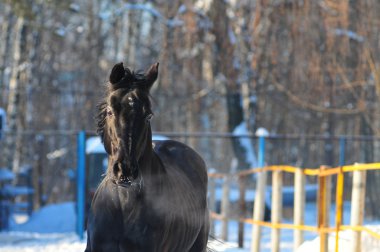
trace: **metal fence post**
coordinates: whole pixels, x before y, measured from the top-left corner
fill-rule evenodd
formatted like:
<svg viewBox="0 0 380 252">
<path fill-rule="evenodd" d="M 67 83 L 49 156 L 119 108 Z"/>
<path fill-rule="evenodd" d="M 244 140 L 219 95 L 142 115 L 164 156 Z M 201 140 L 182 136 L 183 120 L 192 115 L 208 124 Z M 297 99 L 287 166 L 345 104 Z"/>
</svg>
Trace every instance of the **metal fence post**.
<svg viewBox="0 0 380 252">
<path fill-rule="evenodd" d="M 81 240 L 83 239 L 84 231 L 85 206 L 85 153 L 86 135 L 86 131 L 80 131 L 77 137 L 77 210 L 77 230 L 76 230 L 78 235 Z"/>
<path fill-rule="evenodd" d="M 339 236 L 340 228 L 342 224 L 343 216 L 343 203 L 344 183 L 344 175 L 342 165 L 339 170 L 339 172 L 337 176 L 336 197 L 336 204 L 335 225 L 336 230 L 335 239 L 335 251 L 338 252 L 339 250 Z"/>
<path fill-rule="evenodd" d="M 345 162 L 345 152 L 346 138 L 342 136 L 339 139 L 339 166 L 344 166 Z"/>
<path fill-rule="evenodd" d="M 228 230 L 229 230 L 228 226 L 229 222 L 228 219 L 230 204 L 230 197 L 229 199 L 230 191 L 230 187 L 231 179 L 229 175 L 225 175 L 223 185 L 222 191 L 223 190 L 222 194 L 221 205 L 221 215 L 223 216 L 222 225 L 222 231 L 221 236 L 222 240 L 227 241 L 228 239 Z"/>
<path fill-rule="evenodd" d="M 320 235 L 320 252 L 328 252 L 328 234 L 327 229 L 329 226 L 329 213 L 331 205 L 331 176 L 323 174 L 321 173 L 329 168 L 326 166 L 320 166 L 320 174 L 318 180 L 319 191 L 318 192 L 318 227 Z"/>
<path fill-rule="evenodd" d="M 265 137 L 261 136 L 260 136 L 258 140 L 259 140 L 258 151 L 258 166 L 260 167 L 264 167 L 265 165 Z"/>
</svg>

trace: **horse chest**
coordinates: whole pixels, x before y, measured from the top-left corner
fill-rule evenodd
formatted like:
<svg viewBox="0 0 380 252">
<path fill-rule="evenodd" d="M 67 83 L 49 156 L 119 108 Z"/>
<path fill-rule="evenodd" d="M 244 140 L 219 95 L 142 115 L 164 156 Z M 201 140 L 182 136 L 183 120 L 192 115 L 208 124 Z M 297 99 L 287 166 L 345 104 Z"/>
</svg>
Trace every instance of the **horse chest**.
<svg viewBox="0 0 380 252">
<path fill-rule="evenodd" d="M 202 214 L 196 211 L 202 211 L 196 202 L 189 202 L 188 197 L 179 194 L 177 195 L 169 194 L 165 191 L 151 191 L 145 192 L 142 198 L 132 206 L 129 204 L 121 205 L 123 216 L 123 220 L 124 226 L 123 231 L 126 242 L 134 241 L 142 246 L 152 246 L 163 249 L 159 251 L 165 251 L 164 247 L 176 248 L 180 251 L 187 251 L 187 246 L 191 245 L 198 234 L 204 220 L 201 218 Z M 147 247 L 147 251 L 151 250 Z"/>
</svg>

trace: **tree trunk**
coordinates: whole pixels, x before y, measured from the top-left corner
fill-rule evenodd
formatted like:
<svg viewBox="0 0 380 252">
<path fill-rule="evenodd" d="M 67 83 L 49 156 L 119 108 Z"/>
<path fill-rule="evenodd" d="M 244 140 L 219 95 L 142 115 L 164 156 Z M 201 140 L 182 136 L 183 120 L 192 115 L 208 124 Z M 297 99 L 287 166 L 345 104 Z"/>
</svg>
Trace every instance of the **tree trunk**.
<svg viewBox="0 0 380 252">
<path fill-rule="evenodd" d="M 2 24 L 0 38 L 1 43 L 0 44 L 0 90 L 2 91 L 0 95 L 0 106 L 8 103 L 8 97 L 7 92 L 5 92 L 8 81 L 7 75 L 4 70 L 12 64 L 10 52 L 11 54 L 11 37 L 13 29 L 14 24 L 14 15 L 7 4 L 5 7 L 4 20 L 6 21 Z"/>
<path fill-rule="evenodd" d="M 217 63 L 214 67 L 214 72 L 216 75 L 219 82 L 224 86 L 226 103 L 227 119 L 227 124 L 229 132 L 233 132 L 244 120 L 242 101 L 240 90 L 240 86 L 238 82 L 238 77 L 239 71 L 234 64 L 235 59 L 236 61 L 234 34 L 227 15 L 227 4 L 225 1 L 213 0 L 210 10 L 210 17 L 214 25 L 212 31 L 215 37 L 215 52 L 214 56 Z M 249 163 L 247 162 L 245 150 L 242 145 L 241 147 L 240 139 L 234 138 L 232 142 L 233 149 L 238 162 L 237 169 L 240 170 L 249 168 Z"/>
<path fill-rule="evenodd" d="M 22 130 L 21 117 L 21 102 L 20 98 L 22 90 L 22 85 L 20 82 L 20 75 L 23 67 L 27 67 L 24 65 L 26 64 L 22 65 L 23 61 L 22 55 L 26 55 L 26 39 L 27 35 L 23 17 L 18 17 L 15 26 L 15 36 L 13 42 L 14 47 L 13 54 L 13 60 L 12 75 L 10 80 L 9 89 L 9 100 L 7 109 L 8 119 L 9 133 L 6 140 L 5 156 L 7 160 L 7 166 L 15 172 L 17 172 L 20 166 L 21 150 L 21 138 L 20 131 Z"/>
</svg>

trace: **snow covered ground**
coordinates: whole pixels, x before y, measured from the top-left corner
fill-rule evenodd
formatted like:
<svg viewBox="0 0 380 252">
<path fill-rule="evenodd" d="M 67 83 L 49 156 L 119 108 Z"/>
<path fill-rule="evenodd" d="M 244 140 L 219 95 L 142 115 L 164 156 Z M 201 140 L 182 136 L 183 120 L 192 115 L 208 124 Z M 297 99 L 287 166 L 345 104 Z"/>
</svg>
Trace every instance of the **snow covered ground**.
<svg viewBox="0 0 380 252">
<path fill-rule="evenodd" d="M 15 220 L 10 225 L 10 232 L 0 232 L 0 251 L 5 252 L 47 252 L 54 251 L 83 252 L 85 248 L 85 241 L 80 241 L 78 237 L 74 232 L 75 228 L 75 204 L 71 202 L 66 203 L 49 205 L 32 214 L 32 216 L 24 223 L 17 223 L 21 216 L 15 216 Z"/>
<path fill-rule="evenodd" d="M 75 228 L 75 204 L 71 202 L 67 203 L 49 205 L 32 214 L 32 216 L 24 223 L 17 223 L 17 220 L 21 219 L 20 216 L 16 216 L 15 221 L 11 222 L 10 232 L 0 232 L 0 251 L 5 252 L 83 252 L 86 246 L 86 237 L 81 241 L 74 232 Z M 210 247 L 215 251 L 228 251 L 230 252 L 242 250 L 235 250 L 236 246 L 235 244 L 224 243 L 217 241 L 210 242 Z"/>
<path fill-rule="evenodd" d="M 85 242 L 79 240 L 77 235 L 74 233 L 61 233 L 41 234 L 37 233 L 17 232 L 9 232 L 7 233 L 0 233 L 0 251 L 5 252 L 71 252 L 83 252 L 85 248 Z"/>
<path fill-rule="evenodd" d="M 62 252 L 83 252 L 86 245 L 86 239 L 80 240 L 74 232 L 75 228 L 75 204 L 71 202 L 47 206 L 36 212 L 25 223 L 19 224 L 15 222 L 11 223 L 10 232 L 0 232 L 0 251 L 3 252 Z M 231 221 L 229 224 L 229 242 L 223 242 L 216 240 L 210 242 L 209 247 L 217 252 L 248 252 L 250 247 L 251 225 L 245 224 L 245 240 L 244 249 L 236 249 L 238 223 Z M 316 233 L 306 232 L 305 237 L 306 241 L 296 252 L 319 252 L 319 239 Z M 363 247 L 362 251 L 371 252 L 380 251 L 380 242 L 364 232 L 362 236 L 363 243 Z M 281 251 L 292 252 L 293 230 L 281 230 Z M 308 225 L 316 225 L 316 209 L 315 204 L 309 204 L 306 204 L 306 218 L 305 220 Z M 339 243 L 340 251 L 347 251 L 350 246 L 350 239 L 351 235 L 350 231 L 345 231 L 340 234 L 340 241 Z M 262 228 L 262 242 L 261 251 L 265 252 L 270 251 L 270 228 Z M 347 202 L 344 207 L 344 224 L 348 223 L 350 206 Z M 334 251 L 335 245 L 335 235 L 330 235 L 330 251 Z M 221 233 L 221 222 L 215 222 L 216 238 Z M 379 223 L 371 223 L 370 228 L 380 234 L 380 227 Z M 332 206 L 331 213 L 331 223 L 334 223 L 334 206 Z M 289 223 L 289 220 L 282 221 Z"/>
<path fill-rule="evenodd" d="M 374 238 L 365 232 L 362 232 L 362 247 L 361 251 L 366 252 L 380 252 L 380 241 Z M 339 241 L 338 245 L 339 251 L 345 252 L 346 251 L 350 251 L 352 247 L 352 231 L 344 231 L 339 233 Z M 295 252 L 309 252 L 320 251 L 320 241 L 318 236 L 317 238 L 311 241 L 307 241 L 302 244 Z M 336 238 L 335 234 L 329 235 L 328 252 L 335 252 L 335 238 Z M 380 225 L 368 225 L 369 228 L 377 233 L 380 233 Z"/>
</svg>

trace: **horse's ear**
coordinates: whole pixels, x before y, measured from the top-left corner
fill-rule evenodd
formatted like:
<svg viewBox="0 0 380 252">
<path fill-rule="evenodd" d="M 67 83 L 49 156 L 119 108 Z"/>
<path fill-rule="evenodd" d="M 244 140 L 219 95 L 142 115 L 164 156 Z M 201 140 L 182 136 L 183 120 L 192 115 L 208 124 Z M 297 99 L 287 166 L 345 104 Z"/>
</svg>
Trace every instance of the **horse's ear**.
<svg viewBox="0 0 380 252">
<path fill-rule="evenodd" d="M 125 75 L 125 70 L 122 62 L 121 62 L 117 64 L 112 68 L 111 73 L 109 79 L 109 80 L 111 84 L 115 84 L 119 82 Z"/>
<path fill-rule="evenodd" d="M 145 74 L 146 78 L 146 88 L 149 90 L 152 86 L 153 84 L 156 80 L 158 76 L 158 70 L 159 64 L 158 62 L 154 64 L 150 66 L 150 67 L 146 72 Z"/>
</svg>

